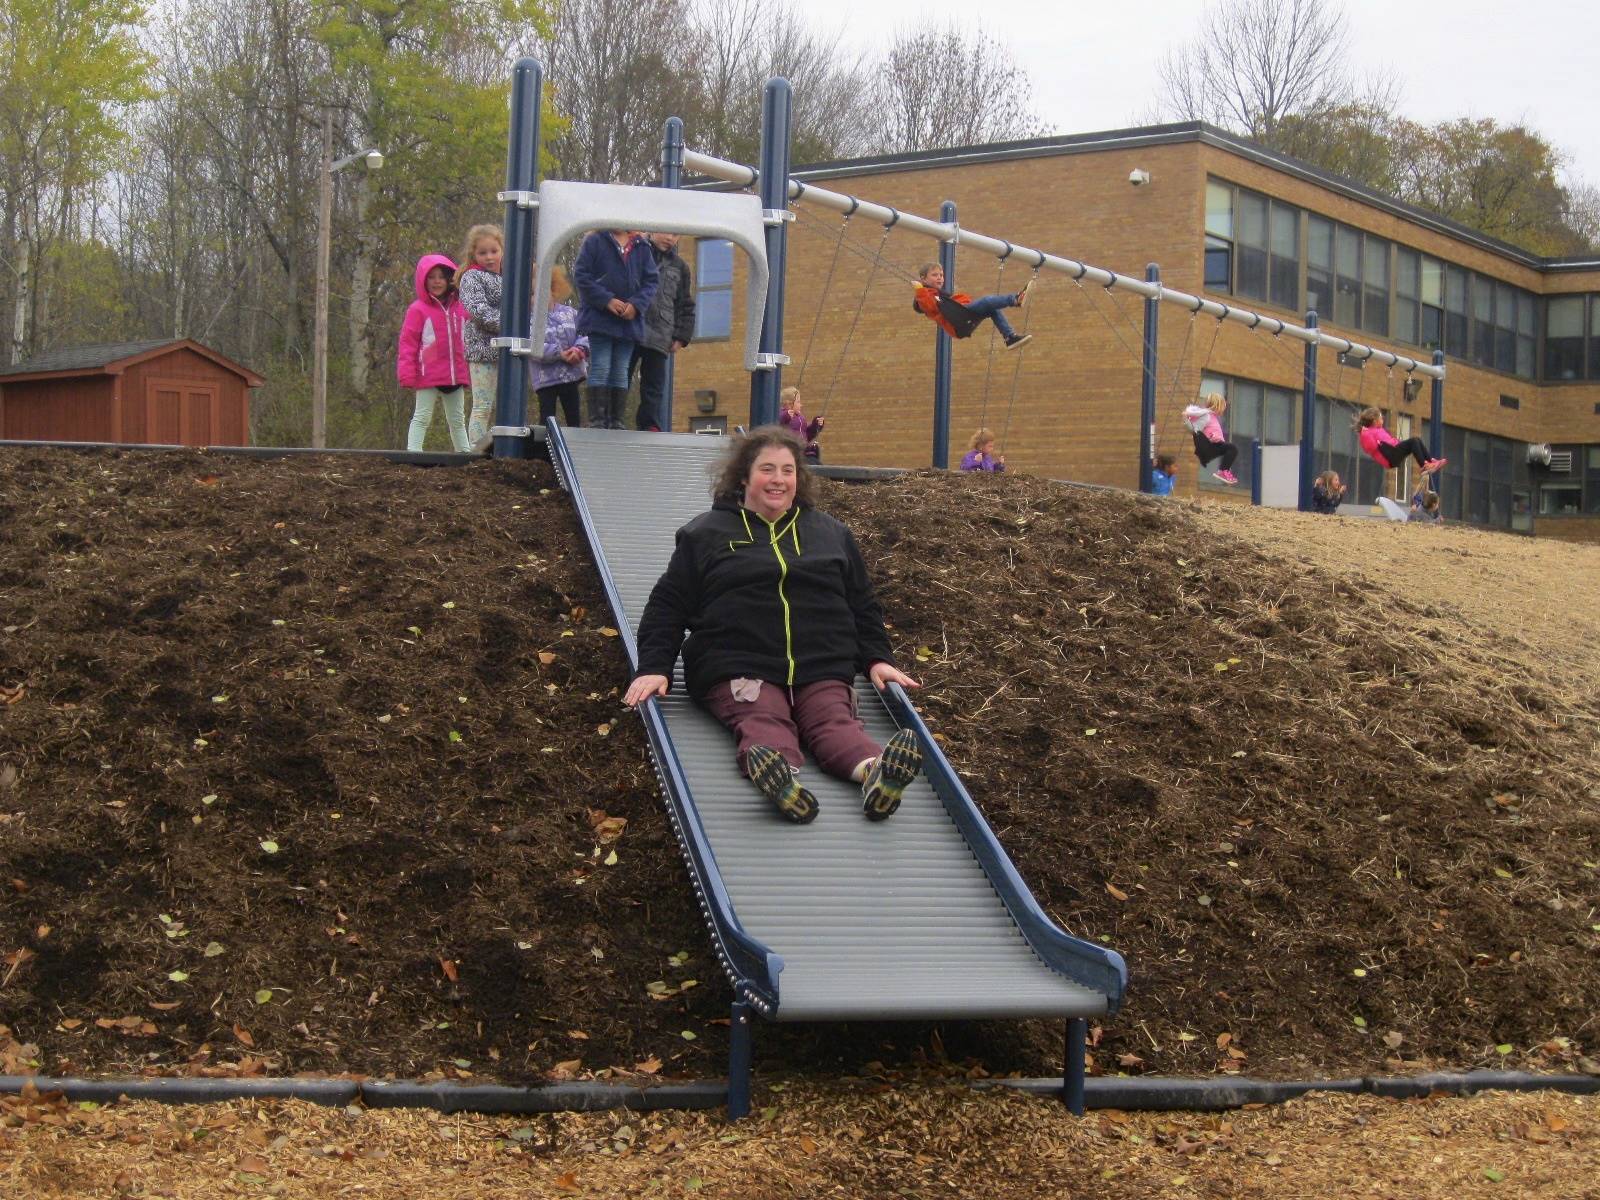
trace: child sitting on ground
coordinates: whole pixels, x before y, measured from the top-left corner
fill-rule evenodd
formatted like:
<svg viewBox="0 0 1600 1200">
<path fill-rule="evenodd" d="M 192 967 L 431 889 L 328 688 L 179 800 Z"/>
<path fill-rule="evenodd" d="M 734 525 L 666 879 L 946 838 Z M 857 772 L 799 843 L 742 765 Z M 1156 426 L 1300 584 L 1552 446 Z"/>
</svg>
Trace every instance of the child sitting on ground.
<svg viewBox="0 0 1600 1200">
<path fill-rule="evenodd" d="M 780 394 L 780 411 L 778 424 L 793 433 L 804 445 L 803 457 L 811 464 L 820 464 L 820 447 L 817 440 L 826 420 L 820 416 L 808 422 L 805 417 L 799 388 L 790 386 L 783 389 Z"/>
<path fill-rule="evenodd" d="M 1443 468 L 1448 460 L 1429 458 L 1426 446 L 1419 437 L 1412 437 L 1400 442 L 1384 428 L 1384 415 L 1380 409 L 1370 406 L 1361 410 L 1355 426 L 1363 451 L 1386 469 L 1397 469 L 1408 456 L 1413 456 L 1424 475 L 1429 475 Z"/>
<path fill-rule="evenodd" d="M 1214 478 L 1230 487 L 1239 481 L 1230 469 L 1238 457 L 1238 447 L 1225 438 L 1219 417 L 1227 408 L 1227 400 L 1221 393 L 1213 392 L 1203 398 L 1202 404 L 1190 404 L 1183 410 L 1183 418 L 1193 433 L 1194 451 L 1203 468 L 1220 458 L 1222 466 L 1214 471 Z"/>
<path fill-rule="evenodd" d="M 1314 482 L 1312 490 L 1312 501 L 1313 511 L 1323 514 L 1335 514 L 1347 491 L 1337 472 L 1330 470 L 1322 473 Z"/>
<path fill-rule="evenodd" d="M 937 262 L 924 264 L 920 270 L 914 298 L 914 309 L 932 320 L 952 338 L 967 338 L 984 318 L 991 319 L 1004 341 L 1006 349 L 1018 348 L 1033 339 L 1031 334 L 1017 334 L 1001 310 L 1010 307 L 1024 307 L 1032 280 L 1015 294 L 993 294 L 974 299 L 964 293 L 951 294 L 943 290 L 945 277 L 942 267 Z"/>
<path fill-rule="evenodd" d="M 980 428 L 974 434 L 969 444 L 970 448 L 961 461 L 960 470 L 964 472 L 982 471 L 991 472 L 1002 472 L 1006 469 L 1004 455 L 996 456 L 994 450 L 995 437 L 988 428 Z"/>
<path fill-rule="evenodd" d="M 1431 523 L 1442 523 L 1443 519 L 1440 509 L 1440 496 L 1423 485 L 1411 499 L 1411 508 L 1408 521 Z"/>
<path fill-rule="evenodd" d="M 1156 456 L 1152 478 L 1152 494 L 1159 496 L 1168 496 L 1172 494 L 1175 483 L 1176 465 L 1174 456 L 1164 454 Z"/>
</svg>

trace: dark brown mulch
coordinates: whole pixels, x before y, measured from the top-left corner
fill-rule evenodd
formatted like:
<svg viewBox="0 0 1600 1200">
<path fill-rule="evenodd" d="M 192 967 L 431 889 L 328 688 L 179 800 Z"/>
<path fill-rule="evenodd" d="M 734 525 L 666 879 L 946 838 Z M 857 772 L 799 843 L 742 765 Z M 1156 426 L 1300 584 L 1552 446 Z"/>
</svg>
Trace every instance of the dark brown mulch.
<svg viewBox="0 0 1600 1200">
<path fill-rule="evenodd" d="M 728 991 L 709 954 L 636 723 L 615 700 L 626 666 L 568 503 L 544 463 L 425 470 L 365 461 L 7 452 L 0 486 L 0 1014 L 0 1069 L 90 1072 L 132 1069 L 481 1075 L 518 1079 L 612 1068 L 663 1075 L 720 1072 Z M 1126 953 L 1134 976 L 1127 1009 L 1101 1031 L 1097 1069 L 1343 1074 L 1399 1061 L 1568 1067 L 1582 1060 L 1600 986 L 1592 901 L 1600 852 L 1592 698 L 1564 696 L 1555 680 L 1505 670 L 1486 631 L 1213 536 L 1195 509 L 1020 479 L 971 480 L 928 473 L 859 489 L 828 485 L 823 498 L 860 536 L 927 712 L 1038 896 L 1070 929 Z M 764 1068 L 832 1071 L 939 1054 L 1030 1073 L 1059 1069 L 1059 1030 L 1040 1023 L 762 1030 L 757 1049 Z"/>
</svg>

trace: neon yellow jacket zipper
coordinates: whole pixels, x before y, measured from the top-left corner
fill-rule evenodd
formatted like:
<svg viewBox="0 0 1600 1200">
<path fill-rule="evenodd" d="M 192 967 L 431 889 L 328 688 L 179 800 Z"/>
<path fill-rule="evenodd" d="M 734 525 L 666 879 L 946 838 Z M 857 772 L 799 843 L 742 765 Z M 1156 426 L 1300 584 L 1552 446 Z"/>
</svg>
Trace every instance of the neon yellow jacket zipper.
<svg viewBox="0 0 1600 1200">
<path fill-rule="evenodd" d="M 769 543 L 780 565 L 778 592 L 784 615 L 785 653 L 787 668 L 786 686 L 793 686 L 796 666 L 792 652 L 792 632 L 789 607 L 784 586 L 787 575 L 787 563 L 779 546 L 781 535 L 776 522 L 768 521 L 758 513 L 758 517 L 767 525 L 769 532 Z M 795 526 L 800 511 L 791 509 L 789 528 L 783 532 L 790 533 L 797 555 L 799 551 L 798 536 Z M 747 510 L 741 509 L 741 515 L 744 520 L 746 531 L 753 543 L 753 532 L 748 524 Z"/>
</svg>

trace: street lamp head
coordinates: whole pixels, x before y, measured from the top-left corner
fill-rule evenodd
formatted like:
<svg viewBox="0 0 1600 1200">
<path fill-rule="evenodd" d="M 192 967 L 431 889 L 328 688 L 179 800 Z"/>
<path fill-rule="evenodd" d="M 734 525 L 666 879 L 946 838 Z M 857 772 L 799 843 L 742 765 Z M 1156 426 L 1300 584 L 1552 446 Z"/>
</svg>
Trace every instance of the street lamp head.
<svg viewBox="0 0 1600 1200">
<path fill-rule="evenodd" d="M 376 171 L 383 167 L 385 160 L 384 156 L 381 151 L 374 149 L 370 149 L 364 154 L 364 159 L 366 167 L 369 171 Z"/>
</svg>

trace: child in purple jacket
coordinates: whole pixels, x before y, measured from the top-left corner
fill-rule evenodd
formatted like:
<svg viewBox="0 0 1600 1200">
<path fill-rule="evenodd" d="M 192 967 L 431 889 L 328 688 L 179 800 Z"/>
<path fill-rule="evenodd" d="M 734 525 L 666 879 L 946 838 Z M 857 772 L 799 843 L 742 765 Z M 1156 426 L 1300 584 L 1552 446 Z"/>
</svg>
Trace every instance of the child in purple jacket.
<svg viewBox="0 0 1600 1200">
<path fill-rule="evenodd" d="M 980 428 L 973 436 L 969 444 L 970 448 L 961 461 L 960 470 L 964 472 L 982 471 L 989 472 L 1003 472 L 1006 468 L 1004 455 L 994 455 L 995 436 L 990 429 Z"/>
<path fill-rule="evenodd" d="M 587 376 L 590 339 L 577 333 L 577 312 L 567 301 L 571 297 L 572 287 L 564 269 L 556 264 L 551 272 L 551 301 L 548 313 L 543 352 L 533 363 L 532 384 L 538 399 L 541 425 L 553 418 L 559 400 L 565 425 L 576 428 L 580 425 L 579 385 Z"/>
<path fill-rule="evenodd" d="M 779 425 L 790 430 L 804 446 L 803 454 L 808 463 L 820 464 L 820 447 L 817 440 L 825 423 L 825 418 L 819 416 L 808 422 L 805 417 L 799 388 L 790 386 L 780 392 L 780 412 L 778 420 Z"/>
</svg>

